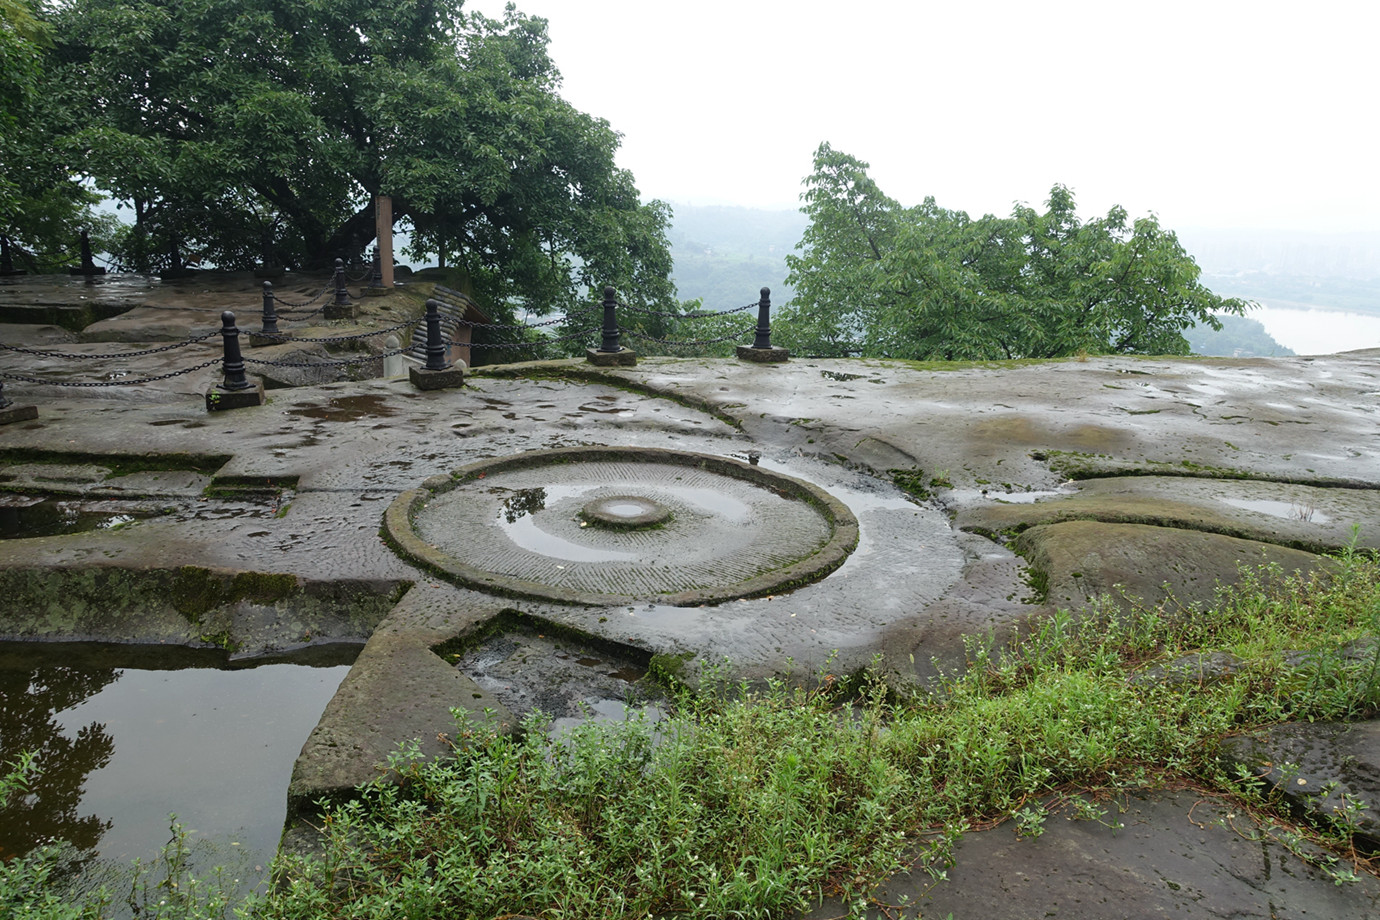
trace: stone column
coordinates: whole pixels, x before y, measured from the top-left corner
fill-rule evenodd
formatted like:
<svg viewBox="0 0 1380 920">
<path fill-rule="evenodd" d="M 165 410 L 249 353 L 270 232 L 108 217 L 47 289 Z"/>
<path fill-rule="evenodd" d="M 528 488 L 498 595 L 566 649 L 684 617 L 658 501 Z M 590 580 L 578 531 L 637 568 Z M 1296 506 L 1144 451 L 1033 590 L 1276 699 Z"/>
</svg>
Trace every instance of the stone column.
<svg viewBox="0 0 1380 920">
<path fill-rule="evenodd" d="M 391 197 L 384 195 L 375 196 L 377 242 L 380 258 L 382 285 L 385 289 L 391 289 L 394 284 L 393 229 L 393 217 Z"/>
</svg>

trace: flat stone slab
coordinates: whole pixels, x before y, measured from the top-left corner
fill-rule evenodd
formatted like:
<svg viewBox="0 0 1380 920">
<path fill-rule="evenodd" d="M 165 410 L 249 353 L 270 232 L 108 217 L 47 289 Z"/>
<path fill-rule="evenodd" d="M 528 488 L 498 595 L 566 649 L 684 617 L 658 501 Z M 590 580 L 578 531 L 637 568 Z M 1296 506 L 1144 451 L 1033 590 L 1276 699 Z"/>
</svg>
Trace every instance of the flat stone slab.
<svg viewBox="0 0 1380 920">
<path fill-rule="evenodd" d="M 1172 597 L 1176 603 L 1210 605 L 1219 586 L 1237 582 L 1239 565 L 1277 564 L 1286 572 L 1308 572 L 1327 565 L 1325 558 L 1298 550 L 1197 531 L 1135 524 L 1107 524 L 1095 521 L 1072 521 L 1034 527 L 1019 534 L 1014 545 L 1046 583 L 1048 605 L 1076 609 L 1104 594 L 1116 597 L 1121 590 L 1152 605 Z"/>
<path fill-rule="evenodd" d="M 1237 766 L 1286 799 L 1300 813 L 1321 826 L 1354 826 L 1358 846 L 1371 853 L 1380 852 L 1380 721 L 1354 723 L 1287 723 L 1259 732 L 1226 739 L 1221 755 L 1230 772 Z"/>
<path fill-rule="evenodd" d="M 428 646 L 406 636 L 378 635 L 368 642 L 305 744 L 295 765 L 288 789 L 289 814 L 309 812 L 318 799 L 347 797 L 355 787 L 382 777 L 389 757 L 399 751 L 399 745 L 416 740 L 423 756 L 431 758 L 450 754 L 452 742 L 460 743 L 452 709 L 460 709 L 479 719 L 491 718 L 505 731 L 516 727 L 513 715 L 493 696 L 432 652 Z"/>
<path fill-rule="evenodd" d="M 1138 476 L 1085 480 L 1054 491 L 1019 493 L 965 491 L 945 498 L 959 508 L 954 522 L 961 528 L 991 534 L 1015 532 L 1037 524 L 1077 520 L 1150 524 L 1211 532 L 1315 551 L 1345 547 L 1355 538 L 1357 547 L 1380 548 L 1380 490 L 1318 487 L 1295 483 L 1236 479 L 1202 479 L 1185 476 Z"/>
<path fill-rule="evenodd" d="M 1065 920 L 1160 920 L 1167 917 L 1228 918 L 1235 920 L 1356 920 L 1380 916 L 1380 879 L 1360 872 L 1355 882 L 1340 884 L 1269 834 L 1267 829 L 1227 801 L 1180 791 L 1136 795 L 1126 799 L 1094 803 L 1107 812 L 1102 821 L 1076 819 L 1074 810 L 1065 805 L 1046 817 L 1040 837 L 1018 837 L 1013 821 L 987 831 L 966 833 L 956 848 L 946 881 L 935 882 L 921 867 L 892 877 L 874 895 L 882 902 L 898 906 L 904 897 L 910 906 L 885 915 L 873 910 L 866 915 L 877 920 L 954 917 L 1008 920 L 1055 917 Z M 801 920 L 823 920 L 848 914 L 846 905 L 829 900 Z"/>
</svg>

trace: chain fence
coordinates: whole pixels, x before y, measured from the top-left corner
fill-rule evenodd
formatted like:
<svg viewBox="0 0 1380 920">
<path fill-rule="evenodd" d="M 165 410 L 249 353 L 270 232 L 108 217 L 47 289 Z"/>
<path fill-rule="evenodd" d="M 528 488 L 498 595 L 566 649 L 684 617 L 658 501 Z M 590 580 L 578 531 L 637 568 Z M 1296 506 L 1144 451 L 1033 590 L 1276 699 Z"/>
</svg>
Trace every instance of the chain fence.
<svg viewBox="0 0 1380 920">
<path fill-rule="evenodd" d="M 242 382 L 244 366 L 299 369 L 344 368 L 375 364 L 392 357 L 408 356 L 424 363 L 427 371 L 449 366 L 447 358 L 460 352 L 469 359 L 477 351 L 492 350 L 500 355 L 529 350 L 528 359 L 569 356 L 597 343 L 600 352 L 625 350 L 618 342 L 624 336 L 638 343 L 637 354 L 693 352 L 706 356 L 728 352 L 756 332 L 759 343 L 765 333 L 769 307 L 765 288 L 762 301 L 722 311 L 675 312 L 630 305 L 613 300 L 611 287 L 602 303 L 586 304 L 559 317 L 538 322 L 500 323 L 469 317 L 471 306 L 479 318 L 484 316 L 465 294 L 437 285 L 425 316 L 362 332 L 328 336 L 297 336 L 289 333 L 239 330 L 233 313 L 226 311 L 221 327 L 168 344 L 130 352 L 81 353 L 0 343 L 0 351 L 53 360 L 91 363 L 156 355 L 203 343 L 219 334 L 223 339 L 223 356 L 165 373 L 127 379 L 122 372 L 109 373 L 106 380 L 71 380 L 0 371 L 0 379 L 54 387 L 93 388 L 149 384 L 199 372 L 222 363 L 228 381 L 232 375 Z M 341 358 L 268 359 L 242 356 L 238 339 L 247 331 L 254 343 L 340 345 L 398 333 L 411 327 L 410 342 L 397 347 Z M 757 325 L 744 325 L 737 317 L 756 306 L 760 309 Z M 269 304 L 282 302 L 265 282 L 265 322 Z M 329 285 L 300 307 L 306 307 L 334 289 Z M 0 410 L 9 404 L 0 382 Z M 602 309 L 602 324 L 594 321 Z M 337 294 L 341 271 L 337 268 Z"/>
</svg>

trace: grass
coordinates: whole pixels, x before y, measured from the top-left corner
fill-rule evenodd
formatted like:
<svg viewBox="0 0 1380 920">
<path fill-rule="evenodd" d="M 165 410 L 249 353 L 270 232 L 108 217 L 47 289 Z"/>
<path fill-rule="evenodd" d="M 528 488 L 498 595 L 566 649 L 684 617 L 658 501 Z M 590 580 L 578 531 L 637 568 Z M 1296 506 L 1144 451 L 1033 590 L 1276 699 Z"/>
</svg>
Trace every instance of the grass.
<svg viewBox="0 0 1380 920">
<path fill-rule="evenodd" d="M 1219 765 L 1218 744 L 1228 734 L 1284 721 L 1355 719 L 1380 708 L 1380 564 L 1348 549 L 1327 578 L 1285 577 L 1277 568 L 1252 569 L 1209 610 L 1104 605 L 1077 617 L 1063 612 L 1040 621 L 1015 645 L 972 637 L 965 671 L 946 678 L 936 693 L 904 697 L 879 674 L 865 675 L 846 692 L 831 674 L 752 685 L 711 680 L 700 693 L 681 693 L 673 715 L 659 722 L 587 723 L 554 739 L 539 716 L 514 738 L 478 720 L 457 723 L 455 758 L 424 763 L 414 749 L 399 751 L 392 762 L 405 782 L 371 784 L 356 800 L 324 810 L 320 856 L 279 860 L 276 887 L 236 909 L 264 920 L 534 916 L 546 918 L 600 918 L 616 916 L 773 917 L 813 906 L 822 895 L 841 895 L 861 911 L 872 885 L 921 853 L 920 865 L 938 879 L 964 830 L 1010 819 L 1023 834 L 1039 835 L 1051 799 L 1081 802 L 1082 816 L 1116 826 L 1116 813 L 1098 804 L 1117 792 L 1187 783 L 1231 798 L 1267 817 L 1266 830 L 1343 881 L 1362 864 L 1349 849 L 1351 825 L 1298 829 L 1287 823 L 1285 805 Z M 1136 671 L 1200 652 L 1236 655 L 1240 666 L 1212 681 L 1130 681 Z M 44 899 L 44 886 L 23 888 L 26 868 L 11 863 L 0 878 L 0 904 L 30 904 L 28 917 L 99 916 Z M 227 917 L 229 908 L 206 895 L 198 904 L 150 908 L 140 917 Z"/>
</svg>

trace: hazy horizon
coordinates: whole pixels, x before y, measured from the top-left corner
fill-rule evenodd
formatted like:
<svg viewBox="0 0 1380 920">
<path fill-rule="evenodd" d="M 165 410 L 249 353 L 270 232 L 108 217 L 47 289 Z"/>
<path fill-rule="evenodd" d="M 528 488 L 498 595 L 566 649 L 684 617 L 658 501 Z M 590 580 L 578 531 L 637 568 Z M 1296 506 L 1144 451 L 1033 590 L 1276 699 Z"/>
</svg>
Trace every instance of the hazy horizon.
<svg viewBox="0 0 1380 920">
<path fill-rule="evenodd" d="M 786 4 L 749 0 L 704 0 L 692 6 L 664 6 L 637 0 L 517 0 L 519 11 L 549 19 L 552 57 L 564 77 L 561 95 L 624 134 L 618 164 L 632 171 L 645 197 L 771 209 L 795 209 L 815 148 L 824 141 L 867 162 L 882 191 L 908 206 L 932 195 L 945 208 L 1006 215 L 1016 201 L 1040 206 L 1054 183 L 1070 186 L 1085 217 L 1121 204 L 1134 217 L 1154 212 L 1168 228 L 1380 233 L 1380 188 L 1371 159 L 1372 37 L 1380 24 L 1380 7 L 1324 0 L 1304 8 L 1272 2 L 1166 0 L 1152 8 L 1075 0 L 1036 5 L 1008 0 L 968 5 L 881 0 L 844 7 L 814 0 Z M 470 0 L 465 9 L 500 17 L 505 0 Z"/>
</svg>

